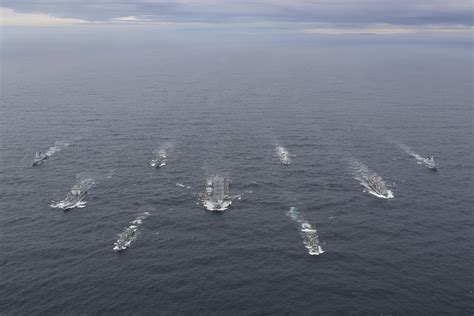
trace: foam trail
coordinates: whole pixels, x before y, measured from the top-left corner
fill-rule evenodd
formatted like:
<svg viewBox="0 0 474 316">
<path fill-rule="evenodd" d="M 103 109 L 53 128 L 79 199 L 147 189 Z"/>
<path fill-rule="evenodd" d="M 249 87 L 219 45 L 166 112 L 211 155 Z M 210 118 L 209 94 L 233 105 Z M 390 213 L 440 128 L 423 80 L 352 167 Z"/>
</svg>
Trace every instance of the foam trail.
<svg viewBox="0 0 474 316">
<path fill-rule="evenodd" d="M 78 201 L 74 203 L 70 203 L 65 199 L 61 201 L 52 201 L 52 203 L 50 206 L 50 207 L 55 208 L 59 208 L 64 210 L 76 208 L 82 208 L 86 207 L 86 201 Z"/>
<path fill-rule="evenodd" d="M 310 255 L 317 255 L 321 254 L 325 252 L 320 245 L 320 244 L 316 228 L 313 228 L 300 214 L 298 208 L 292 206 L 287 213 L 287 214 L 292 220 L 300 225 L 300 234 L 303 239 L 303 243 L 307 249 Z"/>
<path fill-rule="evenodd" d="M 60 151 L 71 144 L 67 143 L 69 142 L 61 141 L 56 141 L 53 146 L 50 147 L 45 153 L 46 156 L 50 157 L 54 155 L 55 153 Z"/>
<path fill-rule="evenodd" d="M 406 145 L 402 144 L 398 144 L 398 147 L 408 154 L 409 155 L 413 157 L 417 160 L 419 164 L 422 164 L 423 158 L 418 154 L 414 152 L 411 148 Z"/>
<path fill-rule="evenodd" d="M 397 144 L 398 147 L 406 153 L 411 156 L 415 158 L 417 162 L 417 164 L 424 165 L 429 168 L 435 170 L 436 168 L 436 163 L 435 165 L 434 160 L 435 159 L 431 160 L 428 158 L 423 157 L 415 152 L 408 146 L 400 143 L 401 144 Z"/>
<path fill-rule="evenodd" d="M 117 240 L 114 244 L 113 250 L 119 252 L 126 249 L 132 245 L 136 240 L 139 234 L 139 228 L 142 224 L 144 219 L 146 219 L 150 214 L 149 212 L 145 212 L 140 214 L 133 220 L 129 222 L 130 225 L 125 227 L 122 232 L 117 235 Z"/>
<path fill-rule="evenodd" d="M 150 214 L 149 212 L 143 212 L 145 213 L 141 213 L 139 216 L 138 215 L 136 219 L 130 222 L 132 224 L 138 225 L 142 224 L 143 220 L 147 218 L 147 217 L 151 215 Z"/>
<path fill-rule="evenodd" d="M 82 190 L 87 191 L 93 187 L 97 182 L 96 181 L 93 177 L 86 175 L 78 174 L 77 179 L 78 180 L 76 184 L 82 189 Z"/>
<path fill-rule="evenodd" d="M 366 192 L 380 198 L 386 199 L 390 199 L 394 198 L 393 191 L 386 189 L 386 185 L 382 178 L 372 171 L 365 165 L 356 160 L 352 160 L 350 163 L 350 170 L 355 179 L 365 188 L 364 192 Z M 371 186 L 370 181 L 371 177 L 372 178 L 376 179 L 382 190 L 377 191 Z"/>
<path fill-rule="evenodd" d="M 289 165 L 291 162 L 290 154 L 287 149 L 282 146 L 276 146 L 275 150 L 279 159 L 281 163 L 285 165 Z"/>
<path fill-rule="evenodd" d="M 189 189 L 192 187 L 178 182 L 177 181 L 176 186 L 183 188 L 185 188 Z"/>
<path fill-rule="evenodd" d="M 228 209 L 232 203 L 232 200 L 228 200 L 219 202 L 215 202 L 205 199 L 207 200 L 203 200 L 203 205 L 207 210 L 212 211 L 224 211 Z"/>
<path fill-rule="evenodd" d="M 64 141 L 56 141 L 53 147 L 52 145 L 46 152 L 36 152 L 32 164 L 32 166 L 37 166 L 41 164 L 50 157 L 54 155 L 55 153 L 68 146 L 70 144 Z"/>
</svg>

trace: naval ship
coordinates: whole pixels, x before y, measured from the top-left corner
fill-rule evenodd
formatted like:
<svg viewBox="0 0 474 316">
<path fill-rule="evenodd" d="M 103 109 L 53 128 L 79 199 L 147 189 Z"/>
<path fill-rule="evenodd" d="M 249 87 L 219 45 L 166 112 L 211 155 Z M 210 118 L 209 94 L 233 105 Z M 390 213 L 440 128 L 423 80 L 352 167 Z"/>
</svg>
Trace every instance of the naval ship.
<svg viewBox="0 0 474 316">
<path fill-rule="evenodd" d="M 367 178 L 367 184 L 369 188 L 377 194 L 387 198 L 389 198 L 389 192 L 386 187 L 385 184 L 380 176 L 376 175 L 372 175 Z"/>
<path fill-rule="evenodd" d="M 285 165 L 289 165 L 291 161 L 290 155 L 288 151 L 285 148 L 281 147 L 277 147 L 277 151 L 278 157 L 281 163 Z"/>
<path fill-rule="evenodd" d="M 303 239 L 303 243 L 307 249 L 309 254 L 312 255 L 318 255 L 322 253 L 324 253 L 324 251 L 319 244 L 319 242 L 318 238 L 317 231 L 311 227 L 311 225 L 307 223 L 303 223 L 301 226 L 301 231 Z"/>
<path fill-rule="evenodd" d="M 33 158 L 32 166 L 36 166 L 40 164 L 49 157 L 44 153 L 40 152 L 36 152 L 35 155 L 34 160 Z"/>
<path fill-rule="evenodd" d="M 126 227 L 119 235 L 118 233 L 118 238 L 117 240 L 114 244 L 114 246 L 113 250 L 119 252 L 126 249 L 135 241 L 137 233 L 137 226 L 133 225 L 132 225 L 128 227 Z"/>
<path fill-rule="evenodd" d="M 79 203 L 83 201 L 87 194 L 87 191 L 82 189 L 79 184 L 75 184 L 71 189 L 71 191 L 67 194 L 65 199 L 64 199 L 59 207 L 65 211 L 76 207 L 80 204 Z"/>
<path fill-rule="evenodd" d="M 162 167 L 166 165 L 167 159 L 166 153 L 164 151 L 160 151 L 157 157 L 153 159 L 152 160 L 150 163 L 151 166 L 157 168 L 157 169 Z"/>
<path fill-rule="evenodd" d="M 214 211 L 223 211 L 227 209 L 231 205 L 232 201 L 230 196 L 230 192 L 229 188 L 230 184 L 230 179 L 220 176 L 214 176 L 207 179 L 206 191 L 203 202 L 204 206 L 209 210 Z"/>
<path fill-rule="evenodd" d="M 318 255 L 324 253 L 324 250 L 321 248 L 318 237 L 317 230 L 312 227 L 309 223 L 305 221 L 299 213 L 299 209 L 295 207 L 291 207 L 287 214 L 293 221 L 297 222 L 300 226 L 300 235 L 302 236 L 304 245 L 307 249 L 310 255 Z"/>
<path fill-rule="evenodd" d="M 431 157 L 424 158 L 423 161 L 426 166 L 430 169 L 434 171 L 437 171 L 437 166 L 433 156 L 429 156 Z"/>
</svg>

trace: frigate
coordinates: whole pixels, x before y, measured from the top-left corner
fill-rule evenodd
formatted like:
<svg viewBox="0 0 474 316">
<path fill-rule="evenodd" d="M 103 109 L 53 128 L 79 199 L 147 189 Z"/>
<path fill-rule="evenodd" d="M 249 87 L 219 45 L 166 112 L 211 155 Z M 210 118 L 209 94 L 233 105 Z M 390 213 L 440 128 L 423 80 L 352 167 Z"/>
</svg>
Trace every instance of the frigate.
<svg viewBox="0 0 474 316">
<path fill-rule="evenodd" d="M 135 241 L 136 237 L 137 230 L 137 226 L 133 225 L 126 227 L 119 235 L 118 233 L 118 237 L 117 241 L 114 243 L 114 247 L 113 250 L 119 252 L 126 249 Z"/>
<path fill-rule="evenodd" d="M 162 167 L 166 165 L 167 161 L 167 157 L 165 152 L 164 151 L 160 151 L 157 157 L 153 159 L 152 160 L 150 163 L 151 166 L 157 168 L 157 169 Z"/>
<path fill-rule="evenodd" d="M 369 188 L 373 191 L 379 195 L 388 197 L 389 193 L 381 177 L 376 175 L 373 175 L 368 177 L 367 182 Z"/>
<path fill-rule="evenodd" d="M 431 157 L 424 158 L 423 161 L 426 166 L 430 169 L 434 171 L 438 170 L 437 169 L 437 166 L 433 156 L 429 156 Z"/>
<path fill-rule="evenodd" d="M 68 210 L 76 207 L 83 201 L 87 194 L 87 190 L 82 189 L 80 185 L 79 184 L 75 184 L 71 189 L 71 191 L 67 194 L 65 199 L 61 202 L 61 204 L 60 208 L 64 210 Z"/>
<path fill-rule="evenodd" d="M 303 239 L 303 243 L 307 250 L 310 255 L 318 255 L 324 253 L 324 251 L 321 247 L 318 237 L 317 230 L 314 228 L 306 221 L 303 218 L 299 213 L 299 209 L 295 207 L 291 207 L 287 214 L 287 215 L 291 217 L 293 221 L 297 222 L 300 226 L 300 234 Z"/>
<path fill-rule="evenodd" d="M 279 158 L 281 163 L 285 165 L 289 165 L 291 160 L 288 153 L 286 152 L 284 152 L 280 154 Z"/>
<path fill-rule="evenodd" d="M 49 157 L 44 153 L 40 152 L 36 152 L 35 155 L 34 160 L 33 158 L 32 166 L 36 166 L 40 164 Z"/>
<path fill-rule="evenodd" d="M 289 165 L 291 161 L 290 155 L 288 151 L 284 148 L 280 146 L 278 148 L 277 146 L 277 151 L 278 157 L 281 163 L 285 165 Z"/>
<path fill-rule="evenodd" d="M 303 239 L 303 243 L 307 249 L 309 254 L 312 255 L 318 255 L 324 252 L 321 247 L 320 247 L 318 238 L 317 231 L 311 227 L 311 225 L 307 223 L 303 223 L 301 226 L 301 231 Z"/>
</svg>

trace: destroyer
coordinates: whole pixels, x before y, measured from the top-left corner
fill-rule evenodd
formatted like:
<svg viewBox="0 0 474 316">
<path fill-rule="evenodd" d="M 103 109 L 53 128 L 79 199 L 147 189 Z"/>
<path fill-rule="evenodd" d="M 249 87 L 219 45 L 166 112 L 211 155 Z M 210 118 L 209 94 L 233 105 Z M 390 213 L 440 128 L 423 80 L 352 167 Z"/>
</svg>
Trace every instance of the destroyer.
<svg viewBox="0 0 474 316">
<path fill-rule="evenodd" d="M 317 231 L 311 227 L 311 225 L 307 223 L 304 223 L 300 226 L 302 227 L 301 231 L 303 239 L 303 243 L 307 249 L 309 254 L 312 255 L 318 255 L 322 253 L 324 253 L 324 251 L 319 244 L 318 235 L 317 236 Z"/>
<path fill-rule="evenodd" d="M 117 240 L 114 244 L 114 246 L 113 250 L 119 252 L 126 249 L 135 241 L 137 233 L 137 226 L 133 225 L 132 225 L 128 227 L 126 227 L 119 235 L 118 233 L 118 238 Z"/>
<path fill-rule="evenodd" d="M 71 191 L 67 194 L 65 199 L 63 200 L 59 206 L 59 207 L 65 211 L 76 207 L 80 205 L 81 205 L 81 203 L 85 198 L 87 194 L 87 191 L 82 189 L 80 185 L 79 184 L 75 184 L 71 189 Z"/>
<path fill-rule="evenodd" d="M 232 201 L 229 193 L 230 179 L 224 177 L 218 176 L 214 176 L 207 179 L 206 192 L 204 198 L 203 204 L 208 210 L 215 211 L 223 211 L 227 209 L 231 205 Z"/>
<path fill-rule="evenodd" d="M 437 171 L 437 166 L 433 156 L 429 156 L 431 157 L 424 158 L 423 161 L 426 166 L 430 169 L 434 171 Z"/>
<path fill-rule="evenodd" d="M 373 175 L 368 177 L 367 182 L 369 188 L 377 194 L 382 196 L 387 197 L 389 196 L 389 192 L 386 187 L 381 177 L 376 175 Z"/>
<path fill-rule="evenodd" d="M 40 152 L 36 152 L 35 155 L 34 160 L 33 158 L 32 166 L 36 166 L 40 164 L 49 157 L 44 153 Z"/>
<path fill-rule="evenodd" d="M 289 165 L 291 161 L 289 152 L 284 148 L 280 146 L 278 147 L 277 148 L 277 152 L 280 162 L 285 165 Z"/>
<path fill-rule="evenodd" d="M 300 234 L 303 239 L 303 243 L 307 250 L 310 255 L 318 255 L 324 253 L 324 251 L 320 245 L 318 237 L 317 230 L 314 228 L 299 214 L 299 210 L 295 207 L 291 207 L 287 214 L 293 221 L 297 222 L 300 226 Z"/>
<path fill-rule="evenodd" d="M 157 168 L 157 169 L 162 167 L 166 165 L 167 159 L 166 153 L 164 151 L 160 151 L 157 157 L 153 159 L 150 163 L 151 166 Z"/>
</svg>

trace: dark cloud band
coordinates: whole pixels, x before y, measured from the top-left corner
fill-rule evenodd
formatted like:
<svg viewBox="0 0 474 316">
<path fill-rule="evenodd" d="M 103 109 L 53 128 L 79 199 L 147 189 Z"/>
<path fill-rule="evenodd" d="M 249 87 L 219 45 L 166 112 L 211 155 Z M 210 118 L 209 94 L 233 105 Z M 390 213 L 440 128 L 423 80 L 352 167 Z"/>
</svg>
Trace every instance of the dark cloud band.
<svg viewBox="0 0 474 316">
<path fill-rule="evenodd" d="M 439 0 L 376 0 L 326 0 L 309 2 L 305 0 L 231 0 L 214 1 L 206 0 L 98 0 L 2 0 L 2 6 L 23 13 L 43 13 L 65 18 L 73 18 L 91 21 L 106 21 L 125 16 L 143 16 L 148 21 L 225 23 L 240 20 L 284 22 L 342 23 L 351 24 L 386 23 L 404 25 L 448 24 L 472 26 L 472 4 L 470 0 L 443 1 Z"/>
</svg>

